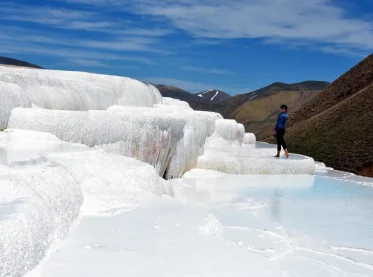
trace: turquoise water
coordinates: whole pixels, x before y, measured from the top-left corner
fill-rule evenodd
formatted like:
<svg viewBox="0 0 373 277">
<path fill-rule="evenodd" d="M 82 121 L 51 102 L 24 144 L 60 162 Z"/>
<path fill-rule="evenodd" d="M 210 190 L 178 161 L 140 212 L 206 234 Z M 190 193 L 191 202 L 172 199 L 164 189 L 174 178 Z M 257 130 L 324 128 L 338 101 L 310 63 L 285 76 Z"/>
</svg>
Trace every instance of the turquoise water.
<svg viewBox="0 0 373 277">
<path fill-rule="evenodd" d="M 289 175 L 266 176 L 252 175 L 227 175 L 223 176 L 186 178 L 184 186 L 175 187 L 175 197 L 188 205 L 195 205 L 204 208 L 216 218 L 222 226 L 224 239 L 240 245 L 249 251 L 276 263 L 281 268 L 291 276 L 373 276 L 373 179 L 364 178 L 337 171 L 322 169 L 317 172 L 315 176 Z"/>
<path fill-rule="evenodd" d="M 250 197 L 262 203 L 266 205 L 257 212 L 262 216 L 266 216 L 277 223 L 288 228 L 294 229 L 302 233 L 325 240 L 332 244 L 345 245 L 358 248 L 368 248 L 373 250 L 373 188 L 346 181 L 338 180 L 320 176 L 315 176 L 313 183 L 309 187 L 301 189 L 283 189 L 279 186 L 273 189 L 264 189 L 267 184 L 263 182 L 263 188 L 258 187 L 250 188 L 250 185 L 240 192 L 241 197 Z M 250 183 L 250 176 L 247 176 L 247 182 Z M 277 177 L 281 180 L 281 175 Z"/>
</svg>

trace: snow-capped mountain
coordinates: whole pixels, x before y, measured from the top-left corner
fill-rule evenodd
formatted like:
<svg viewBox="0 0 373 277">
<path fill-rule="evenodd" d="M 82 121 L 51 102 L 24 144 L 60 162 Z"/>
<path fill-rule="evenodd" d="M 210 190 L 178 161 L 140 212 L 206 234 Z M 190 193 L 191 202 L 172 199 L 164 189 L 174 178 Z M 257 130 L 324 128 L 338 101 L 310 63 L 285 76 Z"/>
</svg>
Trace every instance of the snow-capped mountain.
<svg viewBox="0 0 373 277">
<path fill-rule="evenodd" d="M 160 92 L 163 97 L 168 97 L 176 99 L 190 103 L 207 103 L 207 101 L 203 98 L 199 97 L 195 94 L 186 91 L 175 86 L 161 85 L 154 84 L 154 85 Z"/>
<path fill-rule="evenodd" d="M 161 93 L 163 97 L 169 97 L 180 100 L 188 102 L 190 104 L 196 103 L 205 104 L 216 104 L 222 102 L 232 97 L 230 95 L 220 90 L 212 89 L 198 93 L 194 93 L 194 94 L 173 86 L 162 85 L 158 85 L 154 84 Z"/>
<path fill-rule="evenodd" d="M 206 100 L 207 103 L 211 103 L 214 104 L 222 102 L 232 97 L 228 94 L 220 90 L 215 89 L 211 89 L 209 90 L 195 94 L 199 97 Z"/>
</svg>

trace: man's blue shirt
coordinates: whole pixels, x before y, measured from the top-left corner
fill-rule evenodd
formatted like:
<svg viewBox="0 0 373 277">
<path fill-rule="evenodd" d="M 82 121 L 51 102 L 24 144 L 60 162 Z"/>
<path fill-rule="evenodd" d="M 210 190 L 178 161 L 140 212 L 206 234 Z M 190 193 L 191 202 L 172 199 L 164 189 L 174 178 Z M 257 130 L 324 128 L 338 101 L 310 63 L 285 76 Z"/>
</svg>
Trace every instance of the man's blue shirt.
<svg viewBox="0 0 373 277">
<path fill-rule="evenodd" d="M 284 129 L 286 129 L 287 119 L 288 121 L 288 116 L 287 112 L 283 112 L 279 114 L 278 117 L 275 128 L 275 132 L 276 131 L 280 129 L 286 130 Z"/>
</svg>

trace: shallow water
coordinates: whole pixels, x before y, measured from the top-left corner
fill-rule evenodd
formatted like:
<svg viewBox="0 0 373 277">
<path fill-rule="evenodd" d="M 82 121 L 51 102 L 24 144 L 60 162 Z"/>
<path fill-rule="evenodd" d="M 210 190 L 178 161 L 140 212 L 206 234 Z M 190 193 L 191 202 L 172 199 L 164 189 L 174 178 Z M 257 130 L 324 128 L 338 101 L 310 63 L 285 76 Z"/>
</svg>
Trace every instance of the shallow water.
<svg viewBox="0 0 373 277">
<path fill-rule="evenodd" d="M 197 171 L 189 177 L 183 179 L 186 184 L 174 186 L 176 198 L 188 205 L 194 205 L 208 210 L 223 226 L 223 239 L 231 240 L 252 252 L 278 263 L 282 269 L 292 276 L 346 276 L 373 276 L 373 179 L 363 178 L 346 173 L 334 171 L 321 170 L 314 176 L 271 176 L 237 175 L 214 176 L 203 177 L 204 173 Z"/>
</svg>

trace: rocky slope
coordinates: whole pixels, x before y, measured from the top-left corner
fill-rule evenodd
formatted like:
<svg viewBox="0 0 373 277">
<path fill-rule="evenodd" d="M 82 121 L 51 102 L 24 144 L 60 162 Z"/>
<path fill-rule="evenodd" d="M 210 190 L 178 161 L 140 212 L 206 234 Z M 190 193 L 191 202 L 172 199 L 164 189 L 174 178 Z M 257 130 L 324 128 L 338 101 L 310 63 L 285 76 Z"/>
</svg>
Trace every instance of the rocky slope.
<svg viewBox="0 0 373 277">
<path fill-rule="evenodd" d="M 361 62 L 339 78 L 315 97 L 306 103 L 298 110 L 290 114 L 289 121 L 289 127 L 287 133 L 287 140 L 291 151 L 311 156 L 317 160 L 322 161 L 333 168 L 373 177 L 373 55 L 371 55 Z"/>
</svg>

